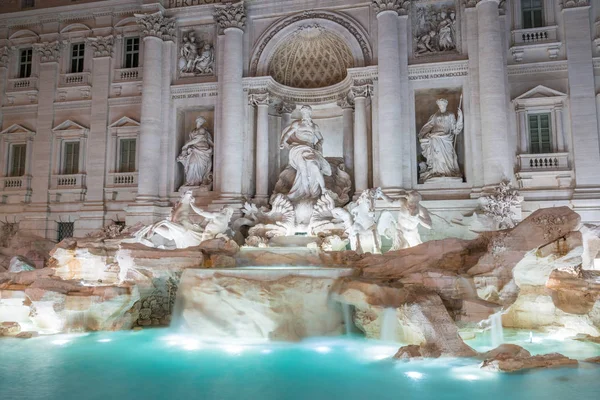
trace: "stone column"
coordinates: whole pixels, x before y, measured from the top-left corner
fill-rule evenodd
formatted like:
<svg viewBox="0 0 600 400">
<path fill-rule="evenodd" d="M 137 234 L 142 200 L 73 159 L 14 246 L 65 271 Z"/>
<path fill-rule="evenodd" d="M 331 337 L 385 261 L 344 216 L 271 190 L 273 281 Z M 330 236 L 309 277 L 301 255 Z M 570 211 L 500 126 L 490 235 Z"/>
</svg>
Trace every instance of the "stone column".
<svg viewBox="0 0 600 400">
<path fill-rule="evenodd" d="M 598 118 L 595 105 L 595 81 L 593 68 L 591 44 L 592 40 L 590 29 L 590 12 L 589 1 L 581 0 L 569 2 L 562 1 L 562 9 L 568 66 L 569 95 L 571 119 L 571 130 L 573 134 L 573 153 L 576 187 L 600 186 L 600 180 L 598 176 L 598 170 L 600 163 L 600 149 L 598 125 Z"/>
<path fill-rule="evenodd" d="M 345 169 L 350 176 L 354 176 L 354 150 L 355 146 L 354 141 L 354 126 L 353 103 L 347 98 L 350 96 L 344 96 L 337 102 L 338 106 L 342 108 L 343 140 L 343 154 Z"/>
<path fill-rule="evenodd" d="M 372 4 L 377 14 L 378 26 L 378 36 L 377 40 L 378 46 L 378 125 L 379 132 L 378 139 L 379 147 L 376 152 L 379 159 L 379 175 L 376 180 L 384 188 L 401 188 L 403 171 L 402 152 L 403 137 L 401 115 L 401 94 L 399 34 L 399 14 L 405 15 L 408 11 L 408 1 L 394 0 L 372 0 Z"/>
<path fill-rule="evenodd" d="M 508 134 L 506 86 L 505 75 L 506 66 L 503 60 L 503 42 L 501 37 L 504 33 L 500 27 L 498 0 L 469 0 L 467 7 L 476 6 L 477 14 L 479 61 L 479 84 L 482 146 L 483 156 L 483 180 L 484 186 L 493 186 L 505 179 L 512 179 L 513 173 L 513 156 L 508 153 Z"/>
<path fill-rule="evenodd" d="M 256 167 L 255 165 L 256 187 L 255 202 L 259 204 L 267 205 L 269 195 L 268 191 L 269 181 L 269 122 L 269 93 L 252 93 L 250 96 L 250 104 L 254 105 L 257 109 L 256 120 Z"/>
<path fill-rule="evenodd" d="M 217 133 L 220 137 L 218 143 L 220 144 L 215 161 L 216 185 L 221 197 L 226 199 L 237 200 L 241 198 L 242 190 L 243 149 L 244 105 L 244 96 L 242 83 L 243 71 L 243 37 L 246 17 L 243 1 L 234 4 L 230 3 L 215 6 L 215 12 L 214 16 L 219 26 L 223 30 L 224 36 L 223 67 L 218 78 L 221 83 L 221 92 L 219 96 L 221 115 L 221 130 Z"/>
<path fill-rule="evenodd" d="M 563 107 L 562 103 L 554 106 L 553 112 L 555 119 L 556 137 L 557 141 L 556 147 L 558 152 L 562 152 L 566 151 L 565 146 L 562 111 Z"/>
<path fill-rule="evenodd" d="M 161 148 L 161 138 L 163 134 L 162 93 L 162 70 L 163 58 L 163 40 L 170 40 L 175 35 L 174 20 L 166 18 L 159 12 L 152 14 L 136 14 L 136 19 L 142 31 L 144 49 L 143 66 L 143 86 L 140 125 L 140 134 L 138 158 L 139 171 L 138 176 L 138 193 L 136 203 L 143 203 L 154 204 L 159 198 L 159 184 L 160 170 L 164 167 L 160 161 Z"/>
<path fill-rule="evenodd" d="M 276 110 L 280 114 L 281 118 L 281 124 L 280 126 L 282 131 L 291 124 L 291 115 L 296 108 L 295 104 L 283 101 L 278 104 Z M 279 169 L 278 174 L 286 168 L 288 164 L 289 160 L 289 149 L 279 149 Z M 280 135 L 283 132 L 279 132 Z M 277 139 L 279 140 L 279 136 Z"/>
<path fill-rule="evenodd" d="M 368 158 L 367 115 L 367 100 L 371 91 L 370 83 L 352 87 L 352 95 L 354 99 L 355 106 L 354 119 L 354 146 L 355 150 L 354 159 L 354 173 L 355 193 L 359 194 L 368 188 L 368 171 L 369 173 Z"/>
<path fill-rule="evenodd" d="M 106 164 L 108 124 L 108 100 L 110 84 L 110 76 L 112 61 L 114 40 L 112 36 L 89 38 L 86 41 L 91 50 L 93 56 L 92 77 L 92 92 L 91 117 L 89 137 L 86 143 L 88 149 L 85 153 L 87 157 L 85 170 L 87 187 L 86 200 L 82 210 L 86 212 L 78 222 L 78 234 L 86 234 L 102 228 L 104 224 L 104 190 L 106 174 Z"/>
</svg>

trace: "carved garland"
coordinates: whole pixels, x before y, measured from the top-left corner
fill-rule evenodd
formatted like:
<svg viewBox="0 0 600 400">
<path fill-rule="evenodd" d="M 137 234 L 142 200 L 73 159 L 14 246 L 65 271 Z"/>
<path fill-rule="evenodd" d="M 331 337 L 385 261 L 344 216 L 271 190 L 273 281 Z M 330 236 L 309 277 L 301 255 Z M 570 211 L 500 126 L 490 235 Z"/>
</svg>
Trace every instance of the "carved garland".
<svg viewBox="0 0 600 400">
<path fill-rule="evenodd" d="M 315 19 L 315 18 L 328 20 L 336 23 L 347 29 L 355 38 L 358 42 L 362 50 L 365 63 L 365 65 L 370 65 L 371 55 L 368 43 L 366 39 L 362 35 L 349 21 L 336 15 L 325 12 L 315 11 L 306 11 L 301 14 L 296 15 L 283 21 L 274 27 L 262 41 L 259 46 L 254 56 L 251 66 L 251 74 L 256 75 L 260 58 L 268 43 L 281 31 L 285 28 L 297 22 L 308 19 Z"/>
</svg>

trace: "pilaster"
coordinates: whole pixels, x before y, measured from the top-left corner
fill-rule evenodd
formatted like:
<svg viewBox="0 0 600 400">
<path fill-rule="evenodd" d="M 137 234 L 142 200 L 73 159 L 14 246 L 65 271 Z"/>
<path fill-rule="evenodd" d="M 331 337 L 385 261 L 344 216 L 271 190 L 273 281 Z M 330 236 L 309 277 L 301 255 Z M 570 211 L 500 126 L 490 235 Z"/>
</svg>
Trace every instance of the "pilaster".
<svg viewBox="0 0 600 400">
<path fill-rule="evenodd" d="M 270 100 L 268 92 L 262 92 L 258 93 L 251 93 L 249 101 L 251 105 L 255 106 L 257 110 L 256 127 L 256 163 L 255 167 L 256 187 L 255 201 L 259 204 L 267 204 L 269 195 L 269 133 L 269 102 Z"/>
<path fill-rule="evenodd" d="M 296 107 L 295 104 L 283 101 L 276 106 L 276 110 L 280 116 L 281 120 L 280 127 L 282 131 L 291 124 L 291 116 Z M 277 171 L 277 175 L 286 168 L 289 162 L 289 149 L 279 149 L 279 170 Z"/>
<path fill-rule="evenodd" d="M 600 144 L 598 126 L 598 118 L 595 105 L 595 82 L 592 57 L 589 6 L 589 2 L 584 0 L 576 1 L 568 1 L 564 0 L 561 4 L 564 27 L 568 68 L 569 92 L 571 130 L 573 134 L 573 150 L 576 187 L 600 187 L 600 178 L 598 174 L 598 167 L 600 163 Z"/>
<path fill-rule="evenodd" d="M 349 94 L 339 99 L 337 103 L 340 108 L 342 108 L 343 140 L 343 154 L 345 169 L 350 176 L 354 177 L 354 103 L 348 98 L 352 95 Z"/>
<path fill-rule="evenodd" d="M 359 194 L 368 188 L 368 174 L 369 170 L 368 161 L 367 109 L 367 100 L 372 90 L 372 86 L 369 82 L 364 84 L 352 87 L 351 92 L 355 105 L 354 120 L 354 148 L 361 150 L 354 153 L 354 173 L 355 193 Z"/>
</svg>

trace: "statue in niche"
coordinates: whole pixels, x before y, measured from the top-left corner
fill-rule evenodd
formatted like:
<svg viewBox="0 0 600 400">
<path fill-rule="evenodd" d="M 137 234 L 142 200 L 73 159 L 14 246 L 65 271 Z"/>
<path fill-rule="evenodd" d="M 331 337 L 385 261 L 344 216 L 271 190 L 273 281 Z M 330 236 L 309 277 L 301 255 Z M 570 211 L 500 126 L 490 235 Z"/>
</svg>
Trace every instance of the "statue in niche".
<svg viewBox="0 0 600 400">
<path fill-rule="evenodd" d="M 212 45 L 206 42 L 199 44 L 196 41 L 195 32 L 191 31 L 183 34 L 179 62 L 179 69 L 181 73 L 199 75 L 209 75 L 214 73 L 214 50 Z M 200 55 L 198 51 L 198 48 L 202 49 Z"/>
<path fill-rule="evenodd" d="M 180 154 L 176 160 L 184 165 L 185 177 L 185 186 L 189 186 L 210 188 L 212 181 L 212 157 L 214 144 L 211 135 L 207 129 L 202 126 L 207 122 L 203 117 L 196 118 L 196 127 L 189 135 L 189 141 L 183 146 Z"/>
<path fill-rule="evenodd" d="M 317 125 L 312 120 L 312 108 L 306 105 L 300 108 L 302 118 L 295 121 L 283 131 L 280 142 L 280 149 L 289 149 L 289 164 L 287 169 L 282 172 L 285 176 L 280 176 L 280 181 L 284 180 L 285 182 L 279 182 L 275 189 L 275 193 L 285 193 L 290 201 L 309 199 L 317 199 L 326 192 L 324 175 L 328 176 L 332 175 L 332 168 L 322 154 L 323 137 Z M 289 189 L 282 187 L 285 183 L 289 183 L 292 174 L 294 174 L 293 183 Z"/>
<path fill-rule="evenodd" d="M 418 228 L 420 225 L 427 229 L 431 229 L 432 225 L 431 217 L 427 209 L 420 204 L 422 197 L 417 191 L 410 191 L 402 195 L 398 199 L 394 199 L 384 194 L 380 187 L 375 190 L 376 198 L 382 199 L 392 206 L 399 208 L 397 220 L 388 210 L 383 212 L 378 222 L 377 229 L 379 234 L 392 240 L 392 246 L 390 250 L 398 250 L 415 246 L 422 243 Z"/>
<path fill-rule="evenodd" d="M 440 6 L 431 4 L 422 6 L 416 8 L 416 21 L 414 30 L 415 50 L 415 55 L 430 55 L 457 50 L 457 21 L 454 6 L 449 4 Z"/>
<path fill-rule="evenodd" d="M 422 155 L 426 160 L 426 167 L 421 169 L 420 174 L 420 179 L 426 181 L 435 178 L 462 178 L 455 149 L 456 137 L 463 131 L 462 95 L 461 95 L 456 118 L 454 114 L 447 111 L 448 100 L 444 99 L 438 99 L 436 103 L 438 107 L 438 111 L 430 117 L 428 121 L 421 129 L 418 136 L 422 151 Z"/>
</svg>

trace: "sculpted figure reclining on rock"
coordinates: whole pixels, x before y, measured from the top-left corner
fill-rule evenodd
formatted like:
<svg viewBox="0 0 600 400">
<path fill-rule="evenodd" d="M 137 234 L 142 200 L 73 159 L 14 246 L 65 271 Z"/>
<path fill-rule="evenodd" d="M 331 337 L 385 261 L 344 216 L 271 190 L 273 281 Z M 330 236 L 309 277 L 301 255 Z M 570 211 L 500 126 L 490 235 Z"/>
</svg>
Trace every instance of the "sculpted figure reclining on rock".
<svg viewBox="0 0 600 400">
<path fill-rule="evenodd" d="M 179 202 L 173 208 L 170 218 L 145 227 L 136 232 L 132 241 L 143 244 L 149 247 L 169 248 L 168 240 L 174 242 L 174 248 L 180 249 L 199 245 L 203 241 L 224 236 L 228 228 L 229 222 L 233 214 L 233 210 L 227 206 L 220 211 L 213 213 L 207 212 L 195 206 L 192 191 L 186 191 Z M 200 224 L 192 221 L 193 214 L 203 217 L 209 221 L 204 230 Z M 166 239 L 167 243 L 161 243 L 161 239 Z"/>
<path fill-rule="evenodd" d="M 393 241 L 391 250 L 398 250 L 418 245 L 422 243 L 418 229 L 419 225 L 431 230 L 432 224 L 430 215 L 426 208 L 420 205 L 422 198 L 418 192 L 413 190 L 401 195 L 398 199 L 394 199 L 384 194 L 380 187 L 374 191 L 376 197 L 384 200 L 392 206 L 399 207 L 397 220 L 389 211 L 384 211 L 381 216 L 378 223 L 378 231 L 380 235 L 387 237 Z"/>
</svg>

